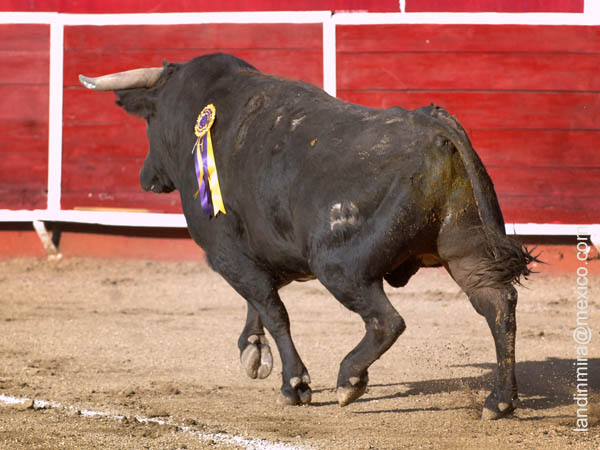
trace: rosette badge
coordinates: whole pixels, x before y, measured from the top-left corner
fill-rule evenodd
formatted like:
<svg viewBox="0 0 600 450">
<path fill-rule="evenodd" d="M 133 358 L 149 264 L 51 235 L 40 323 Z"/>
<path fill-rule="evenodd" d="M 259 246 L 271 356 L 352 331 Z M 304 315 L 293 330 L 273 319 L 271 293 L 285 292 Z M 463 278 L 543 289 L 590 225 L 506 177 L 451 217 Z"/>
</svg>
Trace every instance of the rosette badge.
<svg viewBox="0 0 600 450">
<path fill-rule="evenodd" d="M 198 181 L 199 189 L 196 193 L 195 197 L 200 197 L 201 205 L 202 209 L 209 217 L 216 216 L 219 212 L 226 213 L 222 197 L 218 178 L 211 137 L 210 130 L 214 122 L 216 114 L 216 109 L 213 104 L 208 104 L 199 115 L 194 129 L 197 140 L 192 152 L 194 159 L 196 175 Z"/>
</svg>

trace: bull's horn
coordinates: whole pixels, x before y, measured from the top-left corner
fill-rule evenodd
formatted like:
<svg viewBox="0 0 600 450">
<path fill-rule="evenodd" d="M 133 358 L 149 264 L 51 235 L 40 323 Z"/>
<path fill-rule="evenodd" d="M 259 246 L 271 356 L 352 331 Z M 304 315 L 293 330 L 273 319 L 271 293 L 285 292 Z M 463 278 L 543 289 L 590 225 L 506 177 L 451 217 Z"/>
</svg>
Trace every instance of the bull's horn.
<svg viewBox="0 0 600 450">
<path fill-rule="evenodd" d="M 122 89 L 141 88 L 150 88 L 154 86 L 158 80 L 164 69 L 163 67 L 157 67 L 155 68 L 140 68 L 118 73 L 110 74 L 94 78 L 79 75 L 80 82 L 87 88 L 100 91 L 118 90 Z"/>
</svg>

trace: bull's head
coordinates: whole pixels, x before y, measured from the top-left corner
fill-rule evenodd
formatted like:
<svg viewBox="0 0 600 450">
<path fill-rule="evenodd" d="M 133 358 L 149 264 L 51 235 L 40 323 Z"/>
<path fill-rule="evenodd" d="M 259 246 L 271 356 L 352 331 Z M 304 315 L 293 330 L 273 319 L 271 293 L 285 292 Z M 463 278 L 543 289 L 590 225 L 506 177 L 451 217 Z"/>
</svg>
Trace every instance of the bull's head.
<svg viewBox="0 0 600 450">
<path fill-rule="evenodd" d="M 144 118 L 147 123 L 147 132 L 149 143 L 149 150 L 140 173 L 140 180 L 141 186 L 144 190 L 159 193 L 173 191 L 176 187 L 174 181 L 174 170 L 168 160 L 169 154 L 169 149 L 160 148 L 166 145 L 163 131 L 160 126 L 152 126 L 157 121 L 158 105 L 161 90 L 157 87 L 159 81 L 165 70 L 165 66 L 157 68 L 143 68 L 92 78 L 81 75 L 79 77 L 81 83 L 89 89 L 101 91 L 115 91 L 118 97 L 117 104 L 122 107 L 128 112 Z"/>
</svg>

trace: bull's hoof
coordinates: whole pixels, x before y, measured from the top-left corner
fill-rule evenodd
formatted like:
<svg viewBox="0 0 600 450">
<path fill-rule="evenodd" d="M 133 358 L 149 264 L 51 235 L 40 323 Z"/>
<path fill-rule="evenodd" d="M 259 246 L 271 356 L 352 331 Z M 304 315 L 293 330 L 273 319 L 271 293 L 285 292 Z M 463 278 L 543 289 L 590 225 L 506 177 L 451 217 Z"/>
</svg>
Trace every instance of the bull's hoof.
<svg viewBox="0 0 600 450">
<path fill-rule="evenodd" d="M 519 399 L 515 399 L 511 401 L 499 401 L 494 393 L 493 393 L 488 396 L 485 402 L 482 412 L 481 416 L 481 420 L 497 420 L 512 414 L 516 407 Z"/>
<path fill-rule="evenodd" d="M 278 403 L 282 405 L 295 405 L 310 404 L 312 397 L 312 392 L 309 385 L 310 381 L 309 373 L 305 373 L 302 377 L 294 377 L 290 379 L 288 383 L 284 383 L 280 392 Z"/>
<path fill-rule="evenodd" d="M 273 367 L 273 359 L 271 351 L 266 338 L 264 335 L 252 335 L 248 337 L 248 344 L 241 354 L 241 363 L 248 376 L 253 379 L 263 379 L 269 376 Z"/>
<path fill-rule="evenodd" d="M 338 402 L 341 407 L 343 407 L 353 402 L 363 395 L 366 392 L 368 383 L 368 374 L 366 373 L 359 377 L 350 377 L 347 383 L 337 386 L 337 392 Z"/>
</svg>

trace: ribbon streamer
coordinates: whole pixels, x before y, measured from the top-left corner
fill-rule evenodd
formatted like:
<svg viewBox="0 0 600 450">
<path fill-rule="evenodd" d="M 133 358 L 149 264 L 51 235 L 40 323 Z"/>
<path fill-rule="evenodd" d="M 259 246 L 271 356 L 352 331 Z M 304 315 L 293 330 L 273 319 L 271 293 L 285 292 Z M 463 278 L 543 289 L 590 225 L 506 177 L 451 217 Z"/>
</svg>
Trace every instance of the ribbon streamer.
<svg viewBox="0 0 600 450">
<path fill-rule="evenodd" d="M 193 151 L 195 165 L 196 175 L 198 181 L 199 189 L 196 193 L 195 198 L 199 195 L 202 209 L 209 217 L 216 216 L 219 212 L 226 213 L 219 184 L 210 131 L 211 126 L 214 122 L 216 114 L 216 108 L 211 104 L 204 108 L 198 117 L 195 127 L 195 134 L 197 138 Z"/>
</svg>

